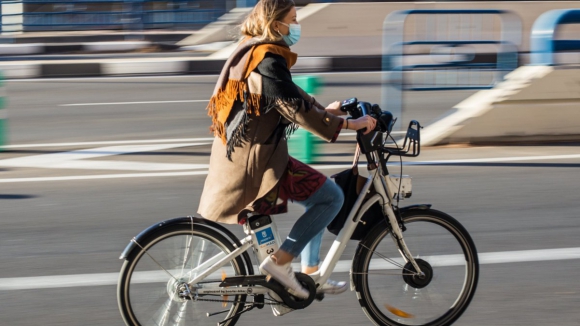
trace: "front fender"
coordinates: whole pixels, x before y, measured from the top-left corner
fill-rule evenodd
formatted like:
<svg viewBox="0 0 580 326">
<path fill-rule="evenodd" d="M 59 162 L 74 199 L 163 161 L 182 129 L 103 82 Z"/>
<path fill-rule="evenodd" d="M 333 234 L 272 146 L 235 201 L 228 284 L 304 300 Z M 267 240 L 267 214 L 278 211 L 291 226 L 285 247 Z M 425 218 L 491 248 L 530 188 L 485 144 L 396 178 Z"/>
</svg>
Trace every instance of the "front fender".
<svg viewBox="0 0 580 326">
<path fill-rule="evenodd" d="M 399 210 L 402 214 L 404 211 L 413 210 L 427 210 L 431 208 L 432 206 L 432 204 L 415 204 L 417 205 L 412 205 L 400 208 Z"/>
</svg>

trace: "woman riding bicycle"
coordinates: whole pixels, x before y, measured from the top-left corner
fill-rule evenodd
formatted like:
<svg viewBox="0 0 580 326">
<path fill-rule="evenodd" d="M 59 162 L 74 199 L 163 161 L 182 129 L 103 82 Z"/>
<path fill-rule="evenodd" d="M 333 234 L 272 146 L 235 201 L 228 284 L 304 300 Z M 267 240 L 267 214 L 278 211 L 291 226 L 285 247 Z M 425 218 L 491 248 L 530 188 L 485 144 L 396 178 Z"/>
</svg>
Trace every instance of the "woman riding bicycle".
<svg viewBox="0 0 580 326">
<path fill-rule="evenodd" d="M 334 142 L 342 129 L 357 130 L 367 128 L 367 133 L 374 129 L 376 121 L 368 116 L 348 121 L 341 118 L 340 102 L 334 102 L 326 108 L 293 83 L 289 69 L 296 63 L 297 55 L 288 48 L 300 39 L 300 26 L 297 21 L 295 3 L 291 0 L 260 0 L 241 26 L 244 38 L 225 64 L 207 109 L 212 119 L 211 129 L 216 136 L 211 151 L 209 171 L 201 197 L 198 213 L 205 218 L 224 223 L 245 223 L 248 214 L 277 214 L 286 212 L 288 199 L 305 207 L 306 211 L 297 221 L 278 251 L 263 261 L 259 269 L 269 275 L 286 287 L 290 293 L 300 298 L 307 298 L 309 294 L 296 279 L 290 264 L 296 256 L 301 255 L 302 271 L 309 274 L 318 270 L 321 239 L 325 228 L 330 223 L 342 206 L 343 196 L 341 189 L 323 174 L 288 155 L 287 138 L 300 126 L 329 142 Z M 343 293 L 346 289 L 346 283 L 330 281 L 318 290 L 328 293 Z"/>
</svg>

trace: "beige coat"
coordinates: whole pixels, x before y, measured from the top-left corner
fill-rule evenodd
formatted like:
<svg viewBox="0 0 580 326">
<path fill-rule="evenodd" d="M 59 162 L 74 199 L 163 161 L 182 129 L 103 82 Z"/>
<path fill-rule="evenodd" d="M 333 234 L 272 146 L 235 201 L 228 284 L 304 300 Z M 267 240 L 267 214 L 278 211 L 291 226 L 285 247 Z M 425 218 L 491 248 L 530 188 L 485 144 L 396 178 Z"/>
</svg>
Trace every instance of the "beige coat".
<svg viewBox="0 0 580 326">
<path fill-rule="evenodd" d="M 270 144 L 265 143 L 273 133 L 281 118 L 284 123 L 295 123 L 327 141 L 331 141 L 343 119 L 326 112 L 323 107 L 315 101 L 313 107 L 306 113 L 303 107 L 295 113 L 293 108 L 282 105 L 278 105 L 267 113 L 262 115 L 253 117 L 248 125 L 246 135 L 247 141 L 243 143 L 242 147 L 236 147 L 229 161 L 226 156 L 226 147 L 219 138 L 215 138 L 211 151 L 209 170 L 201 197 L 198 212 L 202 217 L 215 221 L 231 224 L 238 224 L 238 217 L 245 217 L 247 213 L 252 212 L 254 201 L 265 196 L 273 189 L 278 186 L 278 182 L 286 171 L 288 160 L 288 148 L 286 139 L 282 138 L 276 143 Z M 250 88 L 258 87 L 261 79 L 259 74 L 252 72 L 248 81 Z M 313 98 L 299 89 L 306 101 L 313 102 Z M 238 105 L 233 107 L 231 115 L 242 108 Z"/>
</svg>

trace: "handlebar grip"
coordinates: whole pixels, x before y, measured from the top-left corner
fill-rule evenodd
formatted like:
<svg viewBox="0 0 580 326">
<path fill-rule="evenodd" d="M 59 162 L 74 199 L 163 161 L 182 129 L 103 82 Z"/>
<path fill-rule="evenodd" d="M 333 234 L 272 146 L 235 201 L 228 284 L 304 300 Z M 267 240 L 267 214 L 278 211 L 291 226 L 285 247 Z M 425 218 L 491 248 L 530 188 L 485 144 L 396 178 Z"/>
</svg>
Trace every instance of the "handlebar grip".
<svg viewBox="0 0 580 326">
<path fill-rule="evenodd" d="M 361 114 L 362 112 L 363 116 L 365 115 L 370 115 L 371 111 L 371 107 L 370 103 L 364 102 L 360 102 L 359 105 L 361 109 Z"/>
<path fill-rule="evenodd" d="M 381 127 L 377 118 L 381 114 L 377 112 L 377 109 L 380 113 L 380 109 L 381 110 L 379 106 L 375 104 L 371 106 L 371 104 L 367 102 L 360 102 L 359 104 L 360 110 L 363 116 L 365 115 L 369 115 L 371 117 L 376 120 L 375 129 L 374 127 L 373 131 L 381 131 Z M 363 133 L 367 131 L 367 128 L 360 129 Z"/>
</svg>

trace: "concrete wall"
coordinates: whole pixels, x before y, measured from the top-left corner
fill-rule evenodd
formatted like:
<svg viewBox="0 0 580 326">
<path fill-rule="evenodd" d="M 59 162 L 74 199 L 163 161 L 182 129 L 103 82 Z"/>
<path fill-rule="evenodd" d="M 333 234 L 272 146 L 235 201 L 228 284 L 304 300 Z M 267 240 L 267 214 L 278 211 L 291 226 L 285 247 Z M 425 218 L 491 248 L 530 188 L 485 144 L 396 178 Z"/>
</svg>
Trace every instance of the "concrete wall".
<svg viewBox="0 0 580 326">
<path fill-rule="evenodd" d="M 557 67 L 539 66 L 525 66 L 517 69 L 506 76 L 506 80 L 492 89 L 481 91 L 454 106 L 447 116 L 427 126 L 422 133 L 423 145 L 433 145 L 455 143 L 514 143 L 530 141 L 537 142 L 571 140 L 580 141 L 580 66 Z"/>
<path fill-rule="evenodd" d="M 529 52 L 530 34 L 533 23 L 542 13 L 554 9 L 580 8 L 580 1 L 563 1 L 535 2 L 521 1 L 513 2 L 503 1 L 501 2 L 403 2 L 367 3 L 344 3 L 310 4 L 311 9 L 320 8 L 302 20 L 298 13 L 305 42 L 299 42 L 293 49 L 302 55 L 306 52 L 309 56 L 314 45 L 324 43 L 327 39 L 339 41 L 345 37 L 357 37 L 357 43 L 352 45 L 349 55 L 358 55 L 381 54 L 383 23 L 387 15 L 396 10 L 421 9 L 499 9 L 513 11 L 522 21 L 522 43 L 519 48 L 519 52 Z M 580 32 L 580 26 L 563 26 L 561 37 L 579 38 Z M 495 35 L 499 34 L 500 22 L 498 18 L 492 23 L 484 26 L 485 32 Z M 422 31 L 425 27 L 410 19 L 406 27 L 410 33 L 414 33 L 415 29 Z M 349 48 L 349 43 L 344 45 Z"/>
<path fill-rule="evenodd" d="M 543 77 L 530 80 L 529 85 L 516 93 L 494 102 L 487 112 L 467 122 L 462 129 L 448 137 L 447 141 L 454 143 L 468 141 L 472 143 L 493 141 L 498 142 L 566 140 L 580 140 L 580 66 L 574 69 L 568 68 L 550 68 Z"/>
</svg>

